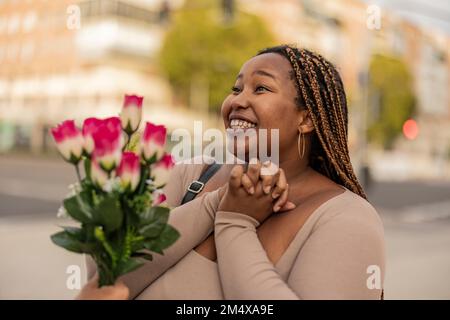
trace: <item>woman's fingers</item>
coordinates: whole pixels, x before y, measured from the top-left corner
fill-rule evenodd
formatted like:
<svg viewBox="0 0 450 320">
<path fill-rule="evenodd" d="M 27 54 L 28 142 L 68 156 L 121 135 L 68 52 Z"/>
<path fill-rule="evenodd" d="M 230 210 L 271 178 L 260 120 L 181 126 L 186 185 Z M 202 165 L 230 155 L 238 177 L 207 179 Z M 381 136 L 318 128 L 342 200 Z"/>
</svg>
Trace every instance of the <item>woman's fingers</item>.
<svg viewBox="0 0 450 320">
<path fill-rule="evenodd" d="M 92 279 L 88 281 L 79 294 L 75 299 L 90 300 L 125 300 L 129 298 L 129 289 L 121 280 L 117 280 L 114 285 L 98 287 L 98 273 Z"/>
<path fill-rule="evenodd" d="M 280 211 L 280 209 L 284 207 L 288 201 L 288 191 L 289 193 L 288 187 L 287 189 L 283 191 L 279 197 L 275 202 L 274 206 L 273 207 L 273 211 L 276 212 Z"/>
<path fill-rule="evenodd" d="M 271 162 L 267 160 L 262 166 L 261 171 L 260 178 L 262 181 L 263 190 L 265 194 L 269 194 L 271 190 L 276 183 L 279 177 L 280 172 L 277 166 Z"/>
<path fill-rule="evenodd" d="M 127 300 L 129 297 L 129 288 L 121 281 L 117 281 L 114 285 L 114 291 L 112 294 L 112 298 L 115 300 Z"/>
<path fill-rule="evenodd" d="M 292 210 L 296 208 L 296 206 L 293 202 L 287 201 L 284 206 L 281 207 L 278 212 L 283 212 Z"/>
<path fill-rule="evenodd" d="M 280 168 L 278 174 L 278 178 L 275 182 L 275 186 L 273 190 L 272 191 L 272 198 L 275 199 L 279 197 L 287 188 L 288 186 L 286 177 L 284 173 L 283 169 Z"/>
<path fill-rule="evenodd" d="M 244 173 L 244 169 L 242 165 L 235 165 L 231 171 L 230 176 L 229 185 L 231 189 L 238 189 L 241 185 L 241 179 Z"/>
<path fill-rule="evenodd" d="M 247 192 L 248 193 L 252 195 L 255 191 L 254 185 L 250 178 L 249 178 L 247 174 L 244 173 L 242 176 L 241 181 L 241 183 L 244 188 Z"/>
<path fill-rule="evenodd" d="M 259 179 L 261 167 L 261 165 L 260 161 L 256 159 L 252 159 L 249 163 L 246 174 L 247 174 L 248 177 L 252 182 L 255 187 Z"/>
</svg>

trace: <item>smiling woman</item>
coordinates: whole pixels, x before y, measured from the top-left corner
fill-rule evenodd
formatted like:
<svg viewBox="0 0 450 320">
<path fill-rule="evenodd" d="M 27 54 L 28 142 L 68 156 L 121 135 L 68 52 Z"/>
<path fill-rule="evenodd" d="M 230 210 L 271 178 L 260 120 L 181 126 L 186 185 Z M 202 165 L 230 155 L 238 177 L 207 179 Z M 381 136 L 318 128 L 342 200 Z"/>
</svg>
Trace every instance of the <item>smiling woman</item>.
<svg viewBox="0 0 450 320">
<path fill-rule="evenodd" d="M 169 205 L 174 206 L 168 222 L 182 234 L 177 243 L 168 249 L 164 256 L 155 256 L 154 261 L 121 279 L 130 290 L 130 298 L 143 299 L 378 299 L 382 297 L 385 263 L 383 226 L 378 214 L 368 201 L 353 171 L 347 147 L 347 106 L 342 82 L 334 66 L 319 55 L 307 50 L 284 45 L 263 50 L 243 65 L 231 92 L 223 102 L 222 113 L 225 129 L 279 129 L 279 168 L 274 176 L 262 174 L 267 164 L 251 160 L 247 149 L 244 158 L 248 165 L 224 165 L 207 182 L 193 201 L 181 203 L 187 188 L 208 168 L 201 164 L 181 164 L 176 166 L 165 190 Z M 109 298 L 108 294 L 94 289 L 88 285 L 80 298 Z M 95 282 L 95 266 L 88 259 L 89 283 Z"/>
</svg>

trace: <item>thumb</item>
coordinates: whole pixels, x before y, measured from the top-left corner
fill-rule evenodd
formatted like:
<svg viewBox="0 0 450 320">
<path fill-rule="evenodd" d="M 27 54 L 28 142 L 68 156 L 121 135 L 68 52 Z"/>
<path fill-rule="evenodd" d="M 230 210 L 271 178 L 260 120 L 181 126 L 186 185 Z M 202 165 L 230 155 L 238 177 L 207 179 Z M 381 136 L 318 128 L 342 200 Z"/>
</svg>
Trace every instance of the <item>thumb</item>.
<svg viewBox="0 0 450 320">
<path fill-rule="evenodd" d="M 283 212 L 292 210 L 296 208 L 296 206 L 293 202 L 289 201 L 287 201 L 280 209 L 278 212 Z"/>
</svg>

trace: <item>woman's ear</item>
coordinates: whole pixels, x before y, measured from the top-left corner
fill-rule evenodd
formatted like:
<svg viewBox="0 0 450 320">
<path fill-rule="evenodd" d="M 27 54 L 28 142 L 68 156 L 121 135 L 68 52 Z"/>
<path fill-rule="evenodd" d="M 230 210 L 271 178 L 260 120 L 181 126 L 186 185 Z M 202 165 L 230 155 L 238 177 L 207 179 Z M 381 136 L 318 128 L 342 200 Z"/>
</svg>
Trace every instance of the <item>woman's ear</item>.
<svg viewBox="0 0 450 320">
<path fill-rule="evenodd" d="M 313 131 L 314 131 L 314 126 L 311 118 L 309 114 L 309 111 L 305 110 L 301 110 L 303 111 L 300 111 L 299 116 L 298 126 L 299 130 L 300 131 L 305 134 L 305 133 L 309 133 Z"/>
</svg>

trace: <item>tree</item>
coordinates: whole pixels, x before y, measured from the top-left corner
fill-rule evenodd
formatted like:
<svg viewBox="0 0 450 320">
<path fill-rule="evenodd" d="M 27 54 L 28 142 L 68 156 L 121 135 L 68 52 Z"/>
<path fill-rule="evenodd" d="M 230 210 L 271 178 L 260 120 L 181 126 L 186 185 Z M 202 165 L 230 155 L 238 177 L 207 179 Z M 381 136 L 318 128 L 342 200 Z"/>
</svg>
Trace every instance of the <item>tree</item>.
<svg viewBox="0 0 450 320">
<path fill-rule="evenodd" d="M 193 105 L 192 95 L 199 91 L 205 91 L 209 111 L 218 112 L 224 98 L 232 86 L 243 62 L 256 54 L 258 50 L 273 45 L 273 39 L 262 20 L 256 16 L 239 11 L 235 12 L 231 23 L 224 23 L 221 1 L 199 0 L 187 0 L 183 8 L 174 14 L 173 21 L 164 41 L 160 54 L 160 64 L 177 95 L 184 103 Z"/>
<path fill-rule="evenodd" d="M 369 100 L 370 104 L 368 137 L 370 141 L 383 147 L 388 149 L 392 147 L 396 137 L 402 132 L 402 127 L 405 121 L 412 116 L 415 110 L 415 99 L 413 91 L 412 77 L 407 67 L 404 62 L 397 58 L 383 55 L 374 55 L 371 61 L 369 79 Z"/>
</svg>

